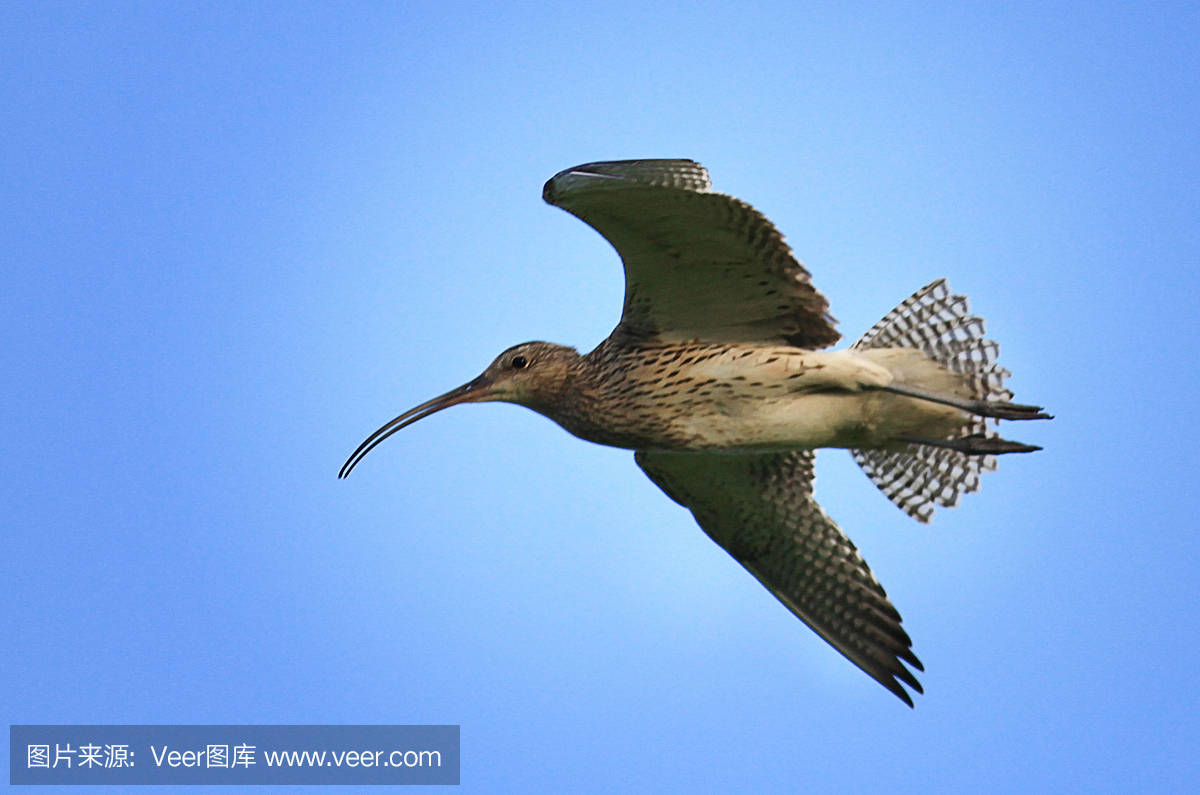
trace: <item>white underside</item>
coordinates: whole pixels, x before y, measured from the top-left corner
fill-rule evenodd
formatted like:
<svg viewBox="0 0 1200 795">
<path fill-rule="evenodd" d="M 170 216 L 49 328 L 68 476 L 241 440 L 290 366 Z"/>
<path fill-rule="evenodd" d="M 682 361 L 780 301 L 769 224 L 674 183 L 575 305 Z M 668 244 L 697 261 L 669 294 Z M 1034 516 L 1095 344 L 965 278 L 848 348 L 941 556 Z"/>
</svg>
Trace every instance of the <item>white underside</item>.
<svg viewBox="0 0 1200 795">
<path fill-rule="evenodd" d="M 748 357 L 735 354 L 699 364 L 689 374 L 697 382 L 711 378 L 734 385 L 734 389 L 714 389 L 704 411 L 682 416 L 676 421 L 677 430 L 693 441 L 688 446 L 695 449 L 742 451 L 830 447 L 869 448 L 893 446 L 901 434 L 932 439 L 945 438 L 972 420 L 969 415 L 948 406 L 873 389 L 899 383 L 946 395 L 968 396 L 959 377 L 912 349 L 884 349 L 860 351 L 807 352 L 789 348 L 763 348 Z"/>
</svg>

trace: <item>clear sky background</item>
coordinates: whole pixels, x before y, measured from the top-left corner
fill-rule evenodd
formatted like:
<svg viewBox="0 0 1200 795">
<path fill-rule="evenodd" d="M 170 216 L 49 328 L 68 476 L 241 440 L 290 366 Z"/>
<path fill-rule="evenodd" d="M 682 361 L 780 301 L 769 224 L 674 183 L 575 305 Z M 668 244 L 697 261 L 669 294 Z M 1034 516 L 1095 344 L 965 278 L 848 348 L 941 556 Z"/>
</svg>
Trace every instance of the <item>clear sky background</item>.
<svg viewBox="0 0 1200 795">
<path fill-rule="evenodd" d="M 1200 13 L 1194 3 L 741 4 L 505 3 L 297 4 L 4 4 L 0 24 L 0 723 L 461 723 L 463 790 L 474 792 L 1187 792 L 1200 777 L 1200 562 L 1196 345 L 1200 230 Z M 592 230 L 539 198 L 546 178 L 581 161 L 688 156 L 708 166 L 717 188 L 750 201 L 781 227 L 852 340 L 915 289 L 942 275 L 988 320 L 1019 401 L 1046 405 L 1057 420 L 1011 427 L 1009 436 L 1047 449 L 1006 459 L 962 505 L 923 528 L 892 507 L 840 450 L 819 454 L 817 496 L 858 545 L 906 619 L 928 692 L 911 711 L 800 624 L 640 473 L 628 452 L 587 445 L 521 407 L 494 404 L 454 408 L 391 438 L 341 483 L 336 470 L 364 436 L 401 411 L 474 377 L 504 347 L 533 338 L 592 348 L 618 319 L 623 281 L 616 253 Z"/>
</svg>

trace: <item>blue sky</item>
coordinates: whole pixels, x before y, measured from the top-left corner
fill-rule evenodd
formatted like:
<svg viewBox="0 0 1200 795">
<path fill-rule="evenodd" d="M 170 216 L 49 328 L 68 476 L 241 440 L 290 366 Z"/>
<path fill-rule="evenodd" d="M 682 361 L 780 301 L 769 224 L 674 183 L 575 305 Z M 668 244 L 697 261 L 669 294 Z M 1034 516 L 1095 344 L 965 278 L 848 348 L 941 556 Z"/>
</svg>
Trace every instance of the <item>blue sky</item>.
<svg viewBox="0 0 1200 795">
<path fill-rule="evenodd" d="M 302 5 L 8 4 L 0 13 L 0 461 L 1 717 L 4 723 L 461 723 L 463 789 L 477 792 L 1188 791 L 1200 774 L 1200 615 L 1195 344 L 1200 244 L 1200 14 L 1194 4 L 574 4 L 508 2 Z M 942 275 L 988 320 L 1019 400 L 1046 405 L 1058 418 L 1010 434 L 1046 451 L 1007 459 L 962 506 L 922 528 L 891 506 L 840 450 L 819 454 L 817 496 L 856 543 L 906 619 L 928 690 L 911 712 L 802 626 L 640 474 L 628 453 L 585 444 L 523 408 L 493 404 L 452 409 L 394 436 L 341 483 L 337 467 L 366 435 L 399 412 L 472 378 L 503 348 L 533 338 L 591 349 L 616 323 L 623 289 L 618 258 L 597 234 L 539 198 L 544 179 L 577 162 L 638 157 L 692 157 L 710 168 L 716 187 L 752 202 L 781 227 L 852 340 L 915 289 Z"/>
</svg>

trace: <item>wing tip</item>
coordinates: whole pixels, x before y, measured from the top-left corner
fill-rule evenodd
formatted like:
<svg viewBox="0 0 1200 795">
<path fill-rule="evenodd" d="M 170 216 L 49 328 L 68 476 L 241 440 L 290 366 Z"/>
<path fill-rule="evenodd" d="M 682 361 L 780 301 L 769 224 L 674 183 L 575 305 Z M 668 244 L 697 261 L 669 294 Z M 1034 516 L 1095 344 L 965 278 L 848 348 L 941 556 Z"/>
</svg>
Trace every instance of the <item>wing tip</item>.
<svg viewBox="0 0 1200 795">
<path fill-rule="evenodd" d="M 864 665 L 862 661 L 849 658 L 852 662 L 885 688 L 907 704 L 911 708 L 915 708 L 913 698 L 905 687 L 911 688 L 917 694 L 924 695 L 924 689 L 920 682 L 910 670 L 898 659 L 894 657 L 883 665 Z M 915 667 L 923 671 L 923 667 L 919 667 L 919 663 Z"/>
<path fill-rule="evenodd" d="M 924 695 L 924 690 L 922 685 L 910 671 L 901 664 L 897 664 L 894 668 L 884 671 L 873 671 L 862 668 L 872 678 L 905 703 L 911 708 L 915 708 L 915 704 L 911 694 L 906 690 L 905 684 L 917 694 Z"/>
<path fill-rule="evenodd" d="M 543 188 L 543 200 L 552 205 L 561 206 L 560 201 L 571 193 L 596 189 L 628 187 L 632 184 L 671 189 L 679 189 L 697 192 L 707 192 L 711 190 L 711 183 L 707 170 L 693 159 L 649 159 L 591 162 L 578 165 L 559 172 L 546 182 Z"/>
</svg>

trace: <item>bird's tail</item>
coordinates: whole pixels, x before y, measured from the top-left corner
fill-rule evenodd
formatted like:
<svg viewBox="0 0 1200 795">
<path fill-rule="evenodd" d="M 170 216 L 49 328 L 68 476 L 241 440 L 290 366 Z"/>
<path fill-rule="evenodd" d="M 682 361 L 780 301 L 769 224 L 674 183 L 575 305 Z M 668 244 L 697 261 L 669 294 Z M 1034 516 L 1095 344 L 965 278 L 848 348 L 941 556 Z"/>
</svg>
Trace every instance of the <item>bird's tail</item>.
<svg viewBox="0 0 1200 795">
<path fill-rule="evenodd" d="M 989 402 L 1009 402 L 1013 395 L 1003 384 L 1010 373 L 995 363 L 1000 351 L 998 343 L 984 338 L 985 320 L 970 314 L 966 296 L 953 295 L 945 279 L 938 279 L 911 296 L 888 314 L 858 340 L 851 349 L 909 348 L 919 350 L 943 368 L 959 375 L 974 399 Z M 943 447 L 911 444 L 903 451 L 851 450 L 853 458 L 876 485 L 897 507 L 924 524 L 933 518 L 935 506 L 956 507 L 963 493 L 978 491 L 980 474 L 998 468 L 994 455 L 971 455 Z M 961 437 L 976 435 L 995 438 L 996 432 L 988 428 L 986 419 L 980 417 L 958 432 Z"/>
</svg>

